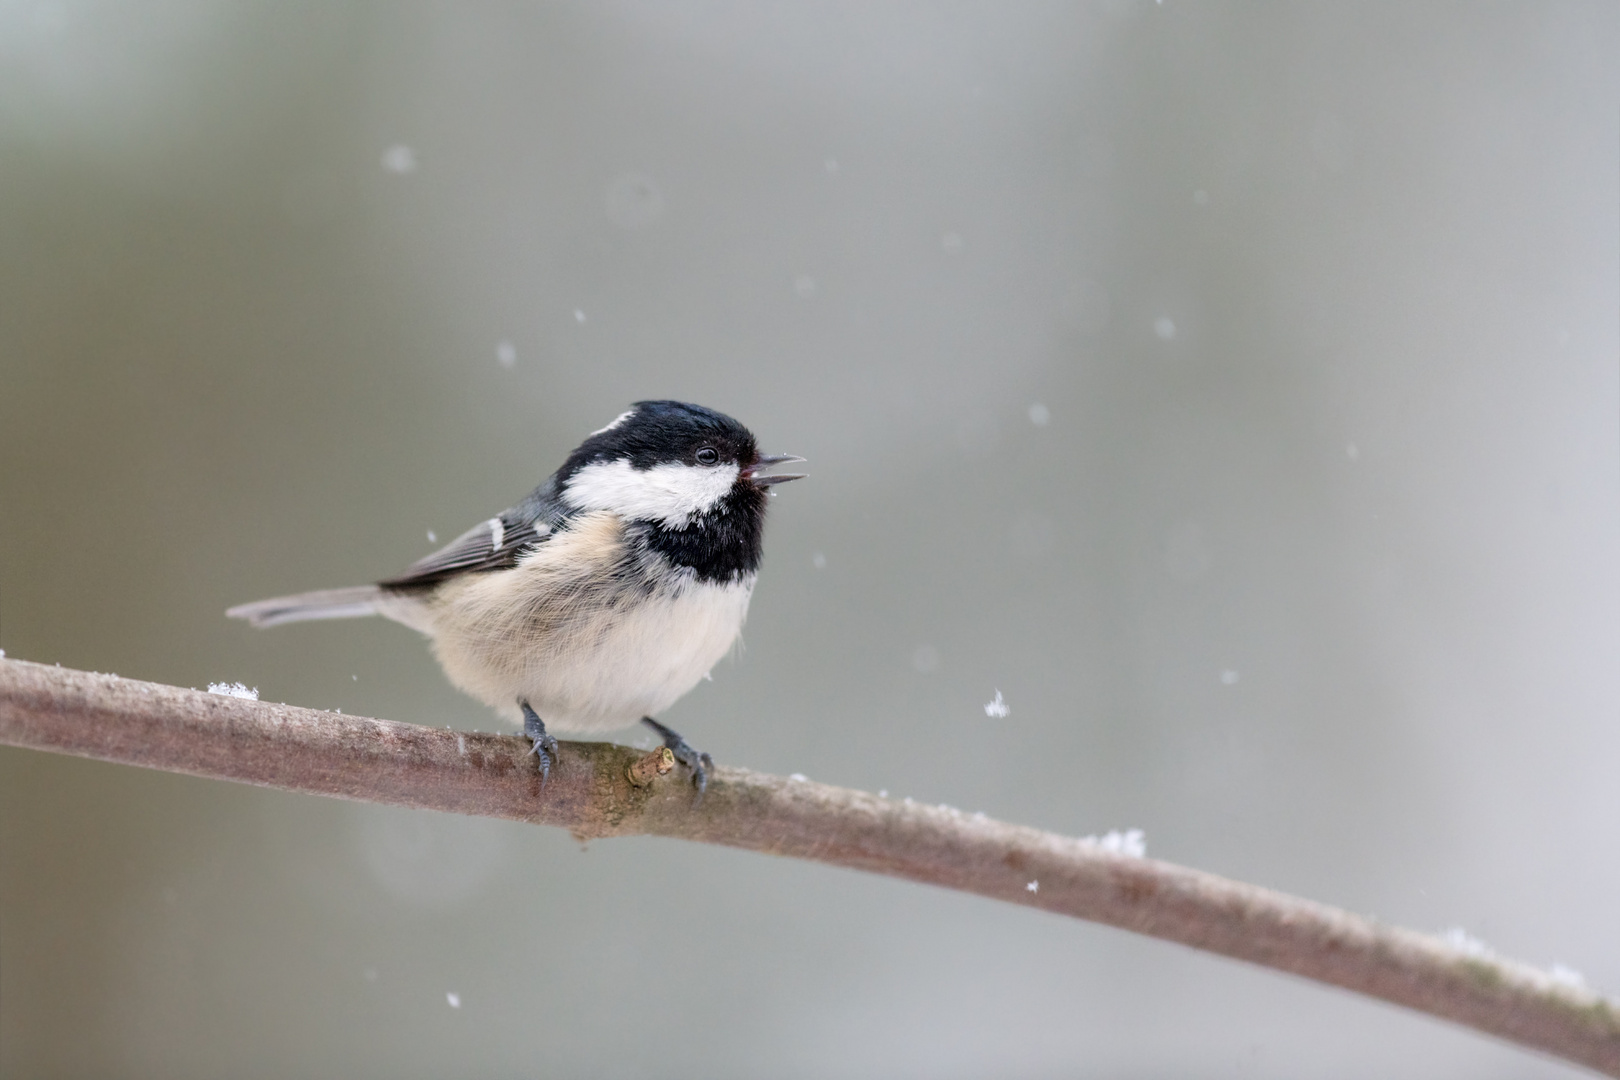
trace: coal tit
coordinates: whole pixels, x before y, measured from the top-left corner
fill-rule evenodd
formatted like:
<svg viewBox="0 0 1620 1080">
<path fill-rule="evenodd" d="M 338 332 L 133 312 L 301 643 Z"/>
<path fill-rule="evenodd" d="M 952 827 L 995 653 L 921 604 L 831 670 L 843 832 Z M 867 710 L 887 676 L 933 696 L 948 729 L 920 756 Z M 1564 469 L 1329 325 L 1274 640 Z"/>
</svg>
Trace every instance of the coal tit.
<svg viewBox="0 0 1620 1080">
<path fill-rule="evenodd" d="M 793 455 L 761 455 L 749 430 L 727 415 L 693 404 L 662 400 L 639 402 L 583 442 L 554 474 L 517 505 L 476 526 L 393 577 L 372 585 L 312 592 L 240 605 L 225 613 L 259 627 L 306 620 L 381 615 L 425 633 L 451 682 L 514 722 L 522 720 L 545 780 L 558 747 L 551 731 L 588 734 L 643 722 L 655 730 L 703 791 L 712 761 L 652 718 L 690 690 L 730 650 L 743 624 L 761 557 L 763 519 L 771 487 L 803 475 L 764 472 L 774 465 L 805 460 Z"/>
</svg>

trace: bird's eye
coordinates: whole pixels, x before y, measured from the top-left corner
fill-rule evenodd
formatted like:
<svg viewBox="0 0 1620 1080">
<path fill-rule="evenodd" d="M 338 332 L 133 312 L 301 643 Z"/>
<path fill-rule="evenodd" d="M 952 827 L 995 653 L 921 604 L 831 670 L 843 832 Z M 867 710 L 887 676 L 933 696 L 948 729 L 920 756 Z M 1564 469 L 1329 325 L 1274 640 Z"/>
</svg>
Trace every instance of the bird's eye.
<svg viewBox="0 0 1620 1080">
<path fill-rule="evenodd" d="M 695 456 L 697 461 L 701 464 L 706 465 L 712 465 L 718 462 L 719 458 L 719 454 L 717 450 L 711 447 L 704 446 L 697 451 Z"/>
</svg>

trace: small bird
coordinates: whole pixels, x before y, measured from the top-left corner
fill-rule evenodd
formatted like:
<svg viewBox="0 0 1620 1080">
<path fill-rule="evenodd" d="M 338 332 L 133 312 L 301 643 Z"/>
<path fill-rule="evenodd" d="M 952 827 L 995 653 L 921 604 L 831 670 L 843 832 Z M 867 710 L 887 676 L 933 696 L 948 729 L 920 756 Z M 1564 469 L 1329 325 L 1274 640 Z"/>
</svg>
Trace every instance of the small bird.
<svg viewBox="0 0 1620 1080">
<path fill-rule="evenodd" d="M 760 563 L 765 506 L 773 487 L 804 475 L 764 472 L 774 466 L 806 460 L 790 454 L 760 455 L 751 431 L 729 416 L 691 403 L 657 400 L 638 402 L 578 446 L 559 469 L 517 505 L 471 529 L 397 575 L 371 585 L 311 592 L 239 605 L 225 613 L 259 628 L 306 620 L 380 615 L 427 634 L 450 681 L 513 722 L 521 721 L 545 781 L 558 750 L 552 731 L 588 734 L 645 722 L 689 771 L 701 797 L 713 760 L 653 718 L 690 690 L 729 650 L 741 631 Z"/>
</svg>

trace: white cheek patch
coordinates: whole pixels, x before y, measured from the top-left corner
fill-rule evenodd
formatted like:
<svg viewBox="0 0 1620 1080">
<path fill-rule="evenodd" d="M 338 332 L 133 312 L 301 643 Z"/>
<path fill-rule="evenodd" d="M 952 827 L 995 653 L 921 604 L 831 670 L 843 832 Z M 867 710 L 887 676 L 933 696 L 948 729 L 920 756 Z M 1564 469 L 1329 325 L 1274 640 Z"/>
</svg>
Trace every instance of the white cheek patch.
<svg viewBox="0 0 1620 1080">
<path fill-rule="evenodd" d="M 562 499 L 575 509 L 609 511 L 629 520 L 655 520 L 670 528 L 684 529 L 693 517 L 710 509 L 723 498 L 738 480 L 739 468 L 734 464 L 707 467 L 668 463 L 637 471 L 626 458 L 590 464 L 579 469 L 566 484 Z"/>
<path fill-rule="evenodd" d="M 636 410 L 630 409 L 622 413 L 607 425 L 590 433 L 593 436 L 602 434 L 613 430 L 619 427 L 632 417 Z"/>
</svg>

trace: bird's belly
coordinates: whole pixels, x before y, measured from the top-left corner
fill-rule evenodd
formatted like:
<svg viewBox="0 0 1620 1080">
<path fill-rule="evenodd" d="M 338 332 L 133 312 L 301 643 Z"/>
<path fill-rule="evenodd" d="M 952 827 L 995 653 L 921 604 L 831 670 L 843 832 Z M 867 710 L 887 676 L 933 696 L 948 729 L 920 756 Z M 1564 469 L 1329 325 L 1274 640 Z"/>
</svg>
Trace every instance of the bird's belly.
<svg viewBox="0 0 1620 1080">
<path fill-rule="evenodd" d="M 522 717 L 516 702 L 526 699 L 551 730 L 561 733 L 606 731 L 634 724 L 642 717 L 659 714 L 692 688 L 732 647 L 744 622 L 754 581 L 752 575 L 729 585 L 690 581 L 648 592 L 632 591 L 595 603 L 578 603 L 561 618 L 550 615 L 529 622 L 529 632 L 490 634 L 435 635 L 441 660 L 451 680 L 514 722 Z M 501 612 L 477 611 L 477 597 L 466 596 L 453 615 L 465 628 L 524 626 Z M 448 647 L 451 641 L 477 643 L 471 647 Z"/>
</svg>

